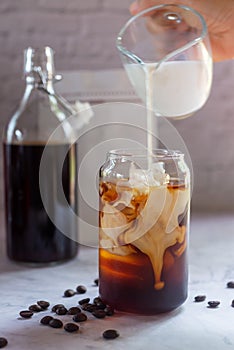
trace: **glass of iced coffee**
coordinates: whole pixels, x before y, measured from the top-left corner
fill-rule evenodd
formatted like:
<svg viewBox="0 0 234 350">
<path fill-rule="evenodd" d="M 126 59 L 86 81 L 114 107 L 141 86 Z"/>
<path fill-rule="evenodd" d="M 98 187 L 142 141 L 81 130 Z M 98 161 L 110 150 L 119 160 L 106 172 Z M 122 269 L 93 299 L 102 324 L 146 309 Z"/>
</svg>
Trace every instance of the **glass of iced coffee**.
<svg viewBox="0 0 234 350">
<path fill-rule="evenodd" d="M 188 245 L 189 217 L 190 205 L 190 175 L 189 170 L 184 160 L 184 155 L 178 151 L 160 150 L 154 150 L 149 163 L 147 150 L 115 150 L 108 153 L 106 161 L 100 170 L 100 210 L 99 225 L 100 229 L 99 240 L 99 286 L 100 296 L 105 303 L 118 310 L 140 314 L 155 314 L 172 310 L 181 305 L 187 299 L 188 269 L 187 253 Z"/>
</svg>

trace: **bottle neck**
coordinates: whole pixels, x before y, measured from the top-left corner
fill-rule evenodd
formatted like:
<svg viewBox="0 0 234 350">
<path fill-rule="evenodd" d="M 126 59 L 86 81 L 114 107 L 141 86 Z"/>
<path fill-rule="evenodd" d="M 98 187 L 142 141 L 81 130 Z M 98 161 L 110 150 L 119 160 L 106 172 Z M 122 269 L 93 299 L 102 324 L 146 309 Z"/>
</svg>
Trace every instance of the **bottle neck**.
<svg viewBox="0 0 234 350">
<path fill-rule="evenodd" d="M 35 74 L 35 72 L 32 72 L 34 73 L 27 76 L 26 77 L 26 87 L 24 96 L 22 100 L 24 106 L 24 103 L 30 95 L 33 90 L 38 90 L 45 93 L 50 98 L 55 98 L 57 102 L 58 103 L 66 110 L 68 114 L 73 115 L 77 113 L 77 111 L 61 96 L 55 92 L 54 85 L 54 81 L 56 81 L 56 78 L 47 78 L 47 79 L 42 75 Z"/>
<path fill-rule="evenodd" d="M 50 93 L 54 94 L 55 92 L 54 87 L 53 80 L 50 80 L 46 81 L 46 82 L 44 86 L 45 89 Z"/>
<path fill-rule="evenodd" d="M 32 88 L 30 89 L 40 89 L 46 91 L 51 94 L 54 94 L 54 83 L 53 79 L 47 79 L 44 75 L 40 74 L 37 72 L 31 72 L 33 73 L 27 76 L 26 77 L 26 85 L 30 87 Z"/>
</svg>

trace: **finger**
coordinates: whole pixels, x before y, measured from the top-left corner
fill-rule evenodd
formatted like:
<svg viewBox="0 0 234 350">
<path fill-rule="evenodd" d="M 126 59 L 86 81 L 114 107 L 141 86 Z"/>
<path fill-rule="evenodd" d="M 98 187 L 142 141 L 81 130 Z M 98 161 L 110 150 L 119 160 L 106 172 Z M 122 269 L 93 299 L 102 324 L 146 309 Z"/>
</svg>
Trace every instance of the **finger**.
<svg viewBox="0 0 234 350">
<path fill-rule="evenodd" d="M 162 4 L 166 4 L 171 3 L 167 0 L 136 0 L 131 4 L 129 9 L 131 14 L 134 15 L 135 15 L 141 11 L 147 8 L 151 8 L 150 7 Z M 174 5 L 175 4 L 180 3 L 182 2 L 179 0 L 173 0 Z"/>
<path fill-rule="evenodd" d="M 147 8 L 149 8 L 156 5 L 160 3 L 162 3 L 162 1 L 148 0 L 137 0 L 131 4 L 130 8 L 130 12 L 133 16 L 134 15 Z"/>
<path fill-rule="evenodd" d="M 138 1 L 136 1 L 132 3 L 129 8 L 130 13 L 133 15 L 137 14 L 139 11 L 139 6 Z"/>
</svg>

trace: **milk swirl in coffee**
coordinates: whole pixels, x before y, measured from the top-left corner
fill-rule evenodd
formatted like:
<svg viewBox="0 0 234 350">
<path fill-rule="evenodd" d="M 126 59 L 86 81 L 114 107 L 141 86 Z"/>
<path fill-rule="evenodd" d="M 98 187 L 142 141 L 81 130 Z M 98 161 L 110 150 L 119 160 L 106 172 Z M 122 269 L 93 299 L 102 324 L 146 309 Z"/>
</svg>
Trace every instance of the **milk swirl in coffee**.
<svg viewBox="0 0 234 350">
<path fill-rule="evenodd" d="M 115 181 L 104 181 L 100 183 L 100 290 L 102 299 L 109 304 L 120 309 L 145 313 L 168 310 L 176 307 L 179 302 L 178 298 L 185 288 L 183 280 L 187 280 L 187 271 L 184 265 L 186 258 L 187 236 L 187 219 L 186 215 L 190 197 L 189 187 L 185 183 L 173 182 L 169 175 L 165 173 L 160 163 L 153 163 L 151 169 L 146 170 L 138 169 L 131 165 L 129 173 L 129 179 L 122 179 Z"/>
</svg>

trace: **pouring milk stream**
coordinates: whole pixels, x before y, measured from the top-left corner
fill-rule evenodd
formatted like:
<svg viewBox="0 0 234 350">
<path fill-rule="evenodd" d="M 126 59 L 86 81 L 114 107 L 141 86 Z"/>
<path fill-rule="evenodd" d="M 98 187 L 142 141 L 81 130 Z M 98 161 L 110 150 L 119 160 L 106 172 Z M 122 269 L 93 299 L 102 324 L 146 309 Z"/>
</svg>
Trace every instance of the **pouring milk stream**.
<svg viewBox="0 0 234 350">
<path fill-rule="evenodd" d="M 157 122 L 157 116 L 177 119 L 186 118 L 201 108 L 205 103 L 209 95 L 212 81 L 212 59 L 206 25 L 201 15 L 186 6 L 178 5 L 159 5 L 146 10 L 130 19 L 120 32 L 116 42 L 127 74 L 139 97 L 145 102 L 147 111 L 147 135 L 148 167 L 153 163 L 151 158 L 154 141 L 153 127 Z M 142 47 L 138 42 L 143 42 Z M 152 26 L 154 31 L 152 34 Z"/>
</svg>

